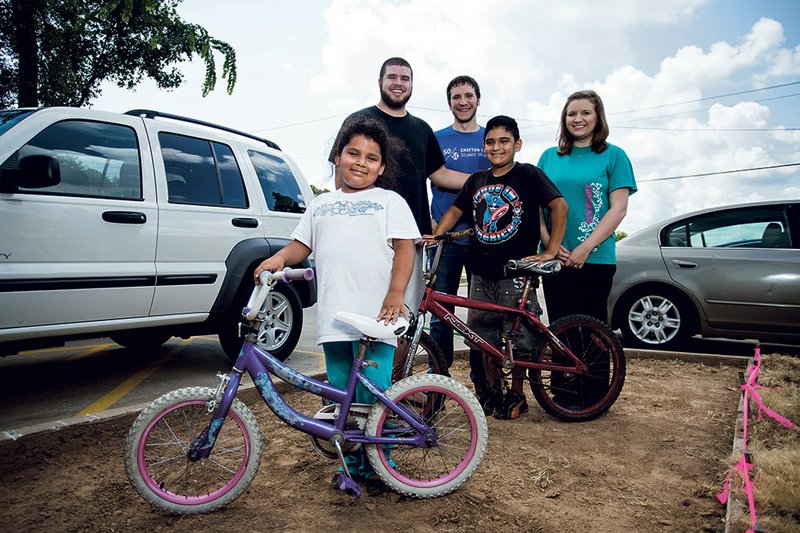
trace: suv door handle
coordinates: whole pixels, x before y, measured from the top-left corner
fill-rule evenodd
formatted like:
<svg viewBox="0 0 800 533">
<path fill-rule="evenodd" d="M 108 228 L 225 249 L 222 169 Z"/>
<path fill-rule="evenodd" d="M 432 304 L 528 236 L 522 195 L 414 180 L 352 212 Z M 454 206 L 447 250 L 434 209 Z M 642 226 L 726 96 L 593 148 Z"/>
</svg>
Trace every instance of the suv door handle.
<svg viewBox="0 0 800 533">
<path fill-rule="evenodd" d="M 232 218 L 232 224 L 237 227 L 254 228 L 258 227 L 259 223 L 257 219 L 251 218 Z"/>
<path fill-rule="evenodd" d="M 677 267 L 681 269 L 693 269 L 698 267 L 698 264 L 693 262 L 680 260 L 672 260 L 672 264 Z"/>
<path fill-rule="evenodd" d="M 147 220 L 146 214 L 141 212 L 113 211 L 107 211 L 102 213 L 102 219 L 107 222 L 126 224 L 144 224 Z"/>
</svg>

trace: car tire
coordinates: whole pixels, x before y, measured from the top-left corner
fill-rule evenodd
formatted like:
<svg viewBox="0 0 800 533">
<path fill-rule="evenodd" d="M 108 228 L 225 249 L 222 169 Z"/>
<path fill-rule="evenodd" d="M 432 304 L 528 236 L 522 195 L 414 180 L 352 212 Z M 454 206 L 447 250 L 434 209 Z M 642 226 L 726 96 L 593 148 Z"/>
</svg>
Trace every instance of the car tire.
<svg viewBox="0 0 800 533">
<path fill-rule="evenodd" d="M 116 343 L 126 348 L 140 350 L 154 349 L 159 347 L 169 340 L 173 336 L 168 333 L 162 331 L 148 330 L 132 330 L 130 331 L 120 332 L 110 336 L 110 339 Z"/>
<path fill-rule="evenodd" d="M 693 308 L 685 296 L 676 291 L 658 287 L 636 290 L 624 299 L 619 310 L 618 321 L 626 346 L 666 349 L 674 348 L 696 333 L 696 315 Z"/>
<path fill-rule="evenodd" d="M 303 308 L 299 297 L 294 289 L 285 283 L 277 283 L 268 296 L 261 310 L 267 312 L 268 318 L 262 323 L 259 333 L 259 346 L 281 361 L 285 360 L 292 353 L 298 342 L 301 334 L 303 322 Z M 245 291 L 246 297 L 240 301 L 238 307 L 230 313 L 229 317 L 219 331 L 219 339 L 223 349 L 230 360 L 235 362 L 239 355 L 243 341 L 238 332 L 238 326 L 242 319 L 241 311 L 250 295 L 250 291 Z"/>
</svg>

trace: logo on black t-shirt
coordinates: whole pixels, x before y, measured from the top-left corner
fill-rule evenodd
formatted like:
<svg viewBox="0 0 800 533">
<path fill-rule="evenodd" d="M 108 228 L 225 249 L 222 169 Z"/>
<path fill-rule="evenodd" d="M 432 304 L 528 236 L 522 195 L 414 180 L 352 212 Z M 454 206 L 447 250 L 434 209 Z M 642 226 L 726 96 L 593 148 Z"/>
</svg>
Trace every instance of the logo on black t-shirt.
<svg viewBox="0 0 800 533">
<path fill-rule="evenodd" d="M 508 240 L 516 233 L 521 223 L 522 205 L 518 194 L 512 188 L 498 184 L 483 186 L 473 195 L 474 216 L 476 229 L 476 238 L 484 244 L 498 244 Z"/>
</svg>

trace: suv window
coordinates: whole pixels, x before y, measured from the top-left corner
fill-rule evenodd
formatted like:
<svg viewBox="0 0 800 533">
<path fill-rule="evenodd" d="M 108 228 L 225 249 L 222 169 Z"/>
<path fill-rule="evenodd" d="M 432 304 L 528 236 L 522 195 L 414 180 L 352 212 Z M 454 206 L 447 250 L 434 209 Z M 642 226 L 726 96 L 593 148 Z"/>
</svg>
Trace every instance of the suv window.
<svg viewBox="0 0 800 533">
<path fill-rule="evenodd" d="M 266 153 L 248 149 L 248 154 L 253 165 L 269 209 L 275 211 L 297 213 L 304 213 L 306 209 L 304 198 L 301 191 L 291 170 L 285 161 Z"/>
<path fill-rule="evenodd" d="M 0 136 L 7 131 L 13 126 L 34 112 L 33 110 L 2 110 L 0 113 Z"/>
<path fill-rule="evenodd" d="M 248 208 L 248 203 L 241 173 L 231 148 L 224 144 L 213 141 L 164 132 L 159 132 L 159 140 L 166 173 L 169 203 Z"/>
<path fill-rule="evenodd" d="M 790 239 L 785 206 L 775 205 L 726 210 L 697 216 L 667 227 L 664 232 L 664 246 L 744 248 L 790 248 Z"/>
<path fill-rule="evenodd" d="M 100 122 L 77 120 L 67 120 L 48 126 L 2 164 L 16 166 L 20 159 L 29 155 L 49 155 L 58 158 L 61 174 L 61 183 L 50 187 L 34 189 L 20 188 L 21 192 L 138 200 L 142 199 L 138 142 L 135 131 L 131 127 Z"/>
</svg>

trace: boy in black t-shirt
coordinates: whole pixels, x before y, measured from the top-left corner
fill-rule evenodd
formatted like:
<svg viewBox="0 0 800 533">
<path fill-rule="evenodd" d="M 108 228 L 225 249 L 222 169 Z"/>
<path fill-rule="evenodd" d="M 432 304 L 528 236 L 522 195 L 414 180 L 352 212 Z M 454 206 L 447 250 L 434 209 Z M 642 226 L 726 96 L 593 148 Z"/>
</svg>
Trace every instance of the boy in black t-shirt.
<svg viewBox="0 0 800 533">
<path fill-rule="evenodd" d="M 507 278 L 502 266 L 510 259 L 545 261 L 555 258 L 565 231 L 567 205 L 558 190 L 541 170 L 531 164 L 514 162 L 515 154 L 520 151 L 522 145 L 516 120 L 506 116 L 496 116 L 487 123 L 484 136 L 484 150 L 493 167 L 489 170 L 476 172 L 469 177 L 457 197 L 436 228 L 435 235 L 440 235 L 450 230 L 465 212 L 471 215 L 471 223 L 475 233 L 467 255 L 472 275 L 471 279 L 470 298 L 505 305 L 517 305 L 521 296 L 522 278 Z M 523 390 L 524 370 L 515 370 L 512 375 L 512 387 L 506 394 L 502 395 L 501 382 L 487 364 L 488 382 L 474 383 L 477 394 L 486 413 L 502 419 L 512 419 L 529 410 Z M 499 334 L 504 327 L 504 318 L 497 314 L 470 309 L 467 322 L 472 329 L 487 341 L 500 343 Z M 539 210 L 546 206 L 552 214 L 551 238 L 544 252 L 537 254 L 540 239 Z M 533 348 L 533 336 L 523 327 L 523 335 L 517 342 L 518 360 L 530 355 Z M 534 295 L 531 303 L 538 308 Z"/>
</svg>

